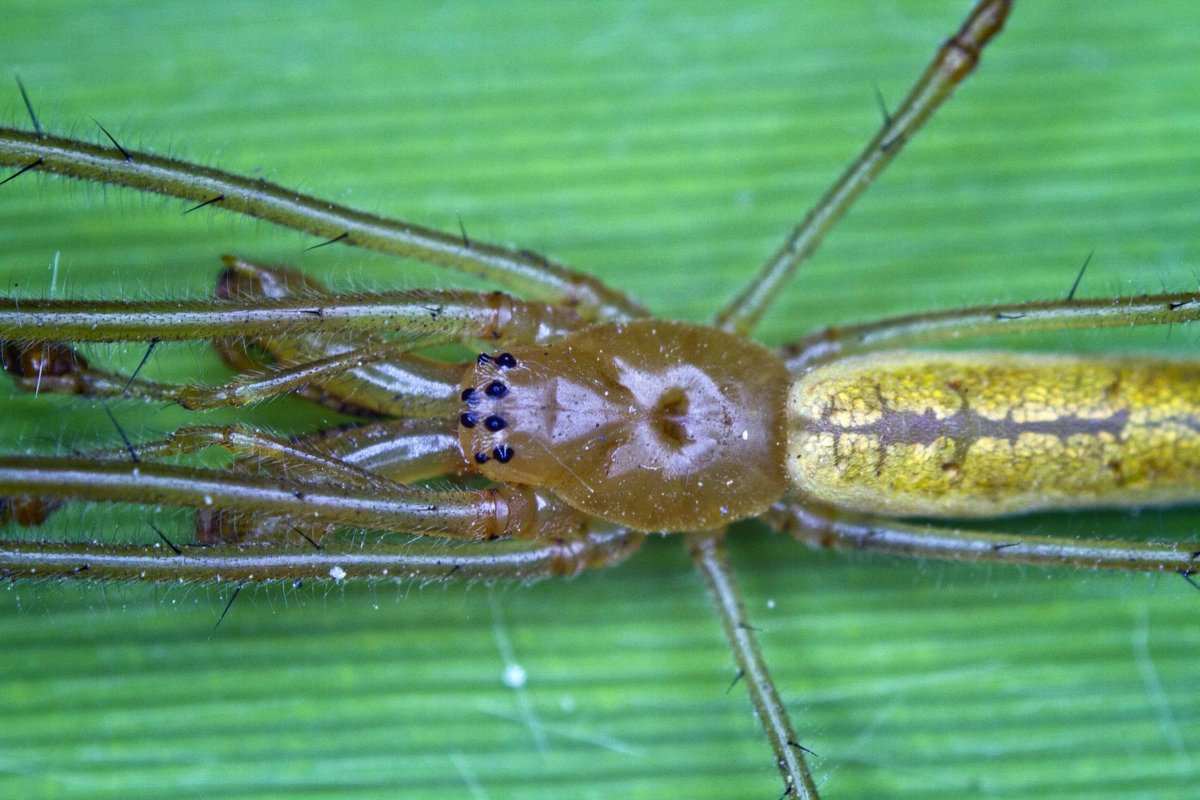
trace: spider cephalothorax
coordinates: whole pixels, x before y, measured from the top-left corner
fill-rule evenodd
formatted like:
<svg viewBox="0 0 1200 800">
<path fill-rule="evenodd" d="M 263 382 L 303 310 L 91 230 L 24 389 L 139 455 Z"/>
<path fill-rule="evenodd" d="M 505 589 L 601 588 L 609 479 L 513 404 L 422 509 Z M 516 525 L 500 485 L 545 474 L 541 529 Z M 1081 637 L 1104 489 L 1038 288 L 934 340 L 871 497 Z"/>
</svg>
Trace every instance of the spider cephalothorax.
<svg viewBox="0 0 1200 800">
<path fill-rule="evenodd" d="M 463 451 L 490 480 L 546 485 L 576 508 L 638 530 L 710 529 L 760 513 L 783 494 L 784 423 L 783 412 L 788 376 L 781 359 L 756 344 L 706 327 L 661 321 L 640 321 L 587 327 L 546 345 L 516 348 L 493 357 L 484 353 L 467 372 L 461 393 L 465 406 L 459 421 Z"/>
</svg>

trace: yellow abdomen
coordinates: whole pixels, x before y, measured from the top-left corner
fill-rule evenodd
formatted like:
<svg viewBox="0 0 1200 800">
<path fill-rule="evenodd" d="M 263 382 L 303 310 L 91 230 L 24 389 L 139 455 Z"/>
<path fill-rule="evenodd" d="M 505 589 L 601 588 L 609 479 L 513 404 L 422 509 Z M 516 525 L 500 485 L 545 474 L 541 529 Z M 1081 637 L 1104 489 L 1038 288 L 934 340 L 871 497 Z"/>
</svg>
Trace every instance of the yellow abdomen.
<svg viewBox="0 0 1200 800">
<path fill-rule="evenodd" d="M 1014 514 L 1037 510 L 1167 504 L 1200 499 L 1200 364 L 1159 360 L 981 352 L 949 353 L 891 352 L 847 359 L 818 368 L 794 381 L 788 396 L 788 471 L 791 485 L 816 499 L 842 507 L 889 516 L 971 517 Z"/>
</svg>

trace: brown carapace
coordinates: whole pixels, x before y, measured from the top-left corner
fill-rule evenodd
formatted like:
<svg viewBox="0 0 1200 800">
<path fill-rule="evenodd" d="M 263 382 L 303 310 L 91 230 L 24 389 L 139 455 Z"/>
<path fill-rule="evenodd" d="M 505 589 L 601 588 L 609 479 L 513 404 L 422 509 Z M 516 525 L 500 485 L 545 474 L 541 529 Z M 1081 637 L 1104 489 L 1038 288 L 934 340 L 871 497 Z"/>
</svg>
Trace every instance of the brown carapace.
<svg viewBox="0 0 1200 800">
<path fill-rule="evenodd" d="M 590 326 L 547 345 L 519 348 L 493 356 L 482 353 L 464 379 L 461 396 L 464 406 L 459 420 L 463 453 L 490 480 L 544 485 L 576 509 L 640 531 L 710 530 L 763 512 L 785 493 L 784 459 L 786 438 L 784 412 L 788 375 L 781 358 L 758 345 L 707 327 L 662 321 L 638 321 Z"/>
</svg>

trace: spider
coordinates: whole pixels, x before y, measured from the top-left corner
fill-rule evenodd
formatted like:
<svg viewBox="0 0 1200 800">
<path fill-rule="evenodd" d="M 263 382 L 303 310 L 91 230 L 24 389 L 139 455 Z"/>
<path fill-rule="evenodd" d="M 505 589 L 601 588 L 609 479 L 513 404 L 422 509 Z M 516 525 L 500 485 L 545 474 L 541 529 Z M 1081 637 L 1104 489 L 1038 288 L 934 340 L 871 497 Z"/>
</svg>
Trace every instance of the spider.
<svg viewBox="0 0 1200 800">
<path fill-rule="evenodd" d="M 503 461 L 503 459 L 498 456 L 497 455 L 496 460 L 497 461 Z M 493 378 L 495 377 L 490 377 L 490 380 L 497 380 Z M 469 411 L 464 411 L 464 414 L 469 413 Z M 522 357 L 522 362 L 524 359 L 524 357 Z M 482 386 L 482 384 L 479 385 Z M 463 388 L 466 389 L 466 387 Z M 487 455 L 487 453 L 484 454 Z M 502 357 L 504 356 L 499 356 Z"/>
</svg>

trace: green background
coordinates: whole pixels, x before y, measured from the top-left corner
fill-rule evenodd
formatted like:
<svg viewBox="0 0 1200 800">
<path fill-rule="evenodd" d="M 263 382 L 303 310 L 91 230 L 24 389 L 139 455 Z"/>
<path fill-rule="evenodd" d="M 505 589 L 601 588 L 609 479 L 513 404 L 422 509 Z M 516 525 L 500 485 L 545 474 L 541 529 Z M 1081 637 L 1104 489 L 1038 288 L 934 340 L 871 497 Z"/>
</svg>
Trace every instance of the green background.
<svg viewBox="0 0 1200 800">
<path fill-rule="evenodd" d="M 514 3 L 4 3 L 5 32 L 0 75 L 21 74 L 48 129 L 98 139 L 95 117 L 127 145 L 186 156 L 375 211 L 549 253 L 631 291 L 663 316 L 703 321 L 730 296 L 878 125 L 875 85 L 893 105 L 965 11 L 964 2 Z M 0 599 L 0 796 L 19 797 L 776 798 L 781 787 L 741 686 L 726 692 L 734 667 L 679 541 L 664 537 L 617 569 L 531 586 L 333 586 L 292 591 L 246 588 L 219 630 L 212 630 L 230 587 L 4 585 Z M 1200 768 L 1200 594 L 1177 577 L 948 565 L 850 553 L 821 553 L 745 524 L 731 544 L 754 622 L 827 798 L 1193 797 Z M 1086 254 L 1096 251 L 1081 297 L 1194 288 L 1200 267 L 1200 81 L 1195 80 L 1200 5 L 1127 1 L 1023 3 L 975 76 L 875 187 L 776 306 L 759 338 L 777 344 L 826 324 L 936 308 L 1063 296 Z M 334 246 L 303 254 L 310 240 L 214 212 L 181 217 L 182 203 L 26 176 L 0 188 L 0 276 L 9 294 L 85 297 L 205 295 L 224 251 L 300 265 L 340 288 L 466 286 L 458 277 Z M 117 441 L 101 408 L 82 399 L 33 397 L 6 392 L 0 437 L 5 450 L 63 451 Z M 1195 514 L 1149 510 L 1133 516 L 1085 513 L 1006 522 L 1015 531 L 1186 537 Z M 1182 328 L 1030 341 L 1028 346 L 1196 351 L 1196 333 Z M 84 538 L 145 537 L 145 511 L 87 508 L 58 516 L 57 528 Z M 159 348 L 149 368 L 161 379 L 222 379 L 214 357 L 197 345 Z M 285 433 L 322 424 L 328 415 L 287 398 L 249 411 L 246 419 Z M 147 438 L 184 423 L 184 415 L 130 403 L 115 410 L 130 433 Z M 28 126 L 12 82 L 0 96 L 0 119 Z M 131 366 L 142 350 L 95 348 L 102 364 Z M 519 692 L 503 681 L 514 660 L 528 677 Z M 155 517 L 184 536 L 185 519 L 160 512 Z"/>
</svg>

